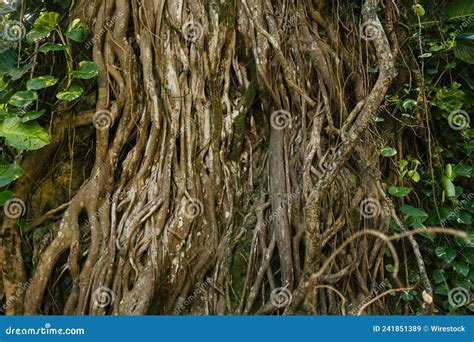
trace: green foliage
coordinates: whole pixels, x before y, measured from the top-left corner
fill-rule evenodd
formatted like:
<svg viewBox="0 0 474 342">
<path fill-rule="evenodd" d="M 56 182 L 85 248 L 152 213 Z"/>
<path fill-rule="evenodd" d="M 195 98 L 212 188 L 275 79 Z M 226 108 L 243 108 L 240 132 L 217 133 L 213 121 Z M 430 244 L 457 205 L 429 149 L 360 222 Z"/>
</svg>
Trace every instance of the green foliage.
<svg viewBox="0 0 474 342">
<path fill-rule="evenodd" d="M 59 100 L 68 101 L 68 102 L 73 101 L 77 99 L 81 96 L 83 92 L 83 88 L 79 85 L 72 85 L 69 89 L 65 91 L 59 92 L 56 96 Z"/>
<path fill-rule="evenodd" d="M 59 101 L 79 101 L 84 91 L 84 83 L 96 77 L 98 73 L 98 66 L 90 60 L 73 60 L 72 49 L 80 47 L 90 33 L 88 26 L 77 18 L 65 24 L 61 14 L 69 6 L 69 1 L 48 0 L 42 3 L 42 10 L 38 11 L 38 3 L 27 1 L 25 11 L 32 14 L 20 23 L 19 12 L 15 4 L 9 5 L 0 4 L 0 19 L 3 25 L 14 25 L 17 29 L 8 34 L 6 30 L 0 36 L 0 202 L 3 203 L 14 195 L 3 187 L 7 187 L 24 173 L 20 166 L 25 151 L 38 150 L 50 143 L 50 138 L 44 126 L 50 122 L 51 115 Z"/>
<path fill-rule="evenodd" d="M 465 232 L 471 237 L 469 241 L 440 234 L 421 234 L 420 248 L 434 288 L 435 312 L 445 314 L 472 314 L 474 306 L 454 307 L 449 300 L 450 291 L 456 287 L 471 288 L 474 281 L 474 230 L 472 216 L 474 212 L 474 195 L 472 189 L 473 163 L 474 133 L 471 122 L 474 99 L 474 82 L 469 71 L 473 69 L 468 63 L 474 63 L 474 23 L 471 17 L 474 13 L 474 3 L 462 0 L 454 0 L 445 10 L 431 2 L 423 2 L 423 9 L 413 6 L 413 26 L 417 28 L 421 21 L 421 34 L 415 33 L 413 37 L 421 49 L 414 54 L 420 57 L 419 64 L 423 69 L 411 64 L 409 73 L 422 77 L 422 82 L 416 85 L 408 84 L 401 91 L 388 99 L 394 108 L 391 112 L 401 126 L 400 133 L 420 124 L 425 128 L 428 124 L 431 130 L 422 134 L 430 134 L 431 145 L 424 150 L 415 150 L 408 134 L 403 134 L 403 150 L 395 152 L 386 147 L 381 154 L 397 167 L 398 180 L 389 185 L 388 193 L 393 197 L 404 224 L 409 229 L 428 227 L 444 227 L 455 228 Z M 398 296 L 416 312 L 423 312 L 421 296 L 416 293 L 406 292 Z M 393 273 L 391 256 L 387 256 L 386 270 Z M 396 142 L 399 132 L 386 145 L 399 146 Z M 389 125 L 386 120 L 379 125 Z M 409 283 L 416 284 L 414 278 Z"/>
</svg>

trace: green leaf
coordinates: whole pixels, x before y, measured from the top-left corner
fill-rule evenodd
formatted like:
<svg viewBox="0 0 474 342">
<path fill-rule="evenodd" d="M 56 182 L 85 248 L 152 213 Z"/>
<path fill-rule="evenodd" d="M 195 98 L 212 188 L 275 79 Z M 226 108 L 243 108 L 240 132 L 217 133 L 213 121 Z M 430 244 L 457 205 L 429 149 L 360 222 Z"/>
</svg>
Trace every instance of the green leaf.
<svg viewBox="0 0 474 342">
<path fill-rule="evenodd" d="M 400 207 L 400 211 L 406 215 L 405 220 L 407 225 L 411 226 L 412 227 L 417 227 L 421 225 L 429 216 L 427 213 L 420 209 L 412 207 L 413 206 L 408 205 L 404 205 Z"/>
<path fill-rule="evenodd" d="M 437 247 L 435 250 L 435 252 L 436 256 L 440 258 L 450 264 L 451 264 L 456 257 L 456 251 L 453 249 L 449 247 Z"/>
<path fill-rule="evenodd" d="M 68 26 L 68 27 L 65 33 L 66 37 L 74 41 L 79 42 L 84 42 L 89 30 L 87 26 L 82 20 L 78 19 L 74 19 Z"/>
<path fill-rule="evenodd" d="M 474 4 L 472 1 L 460 0 L 452 0 L 449 5 L 447 9 L 447 13 L 448 15 L 451 19 L 460 18 L 466 17 L 474 15 Z"/>
<path fill-rule="evenodd" d="M 405 100 L 402 106 L 405 110 L 406 111 L 410 111 L 410 112 L 416 107 L 417 103 L 416 101 L 412 99 Z"/>
<path fill-rule="evenodd" d="M 30 90 L 38 90 L 55 85 L 58 81 L 58 79 L 57 79 L 52 76 L 41 76 L 36 78 L 32 79 L 27 82 L 27 89 Z"/>
<path fill-rule="evenodd" d="M 393 273 L 395 269 L 393 265 L 389 264 L 385 266 L 385 268 L 389 273 Z"/>
<path fill-rule="evenodd" d="M 426 12 L 425 11 L 425 10 L 421 4 L 417 4 L 413 6 L 414 8 L 414 9 L 420 17 L 424 16 Z"/>
<path fill-rule="evenodd" d="M 34 91 L 20 91 L 16 93 L 15 93 L 10 99 L 8 103 L 14 106 L 23 108 L 28 106 L 29 105 L 34 101 L 38 99 L 38 94 Z"/>
<path fill-rule="evenodd" d="M 31 44 L 37 41 L 41 40 L 45 38 L 50 34 L 51 30 L 47 28 L 37 27 L 39 28 L 34 28 L 28 32 L 26 36 L 26 40 Z"/>
<path fill-rule="evenodd" d="M 445 273 L 443 269 L 436 269 L 433 273 L 433 278 L 436 284 L 439 284 L 445 282 L 447 279 Z"/>
<path fill-rule="evenodd" d="M 34 28 L 40 28 L 49 29 L 49 31 L 53 30 L 57 25 L 59 20 L 59 13 L 53 12 L 42 12 L 40 15 L 33 24 Z"/>
<path fill-rule="evenodd" d="M 401 298 L 405 301 L 410 301 L 414 299 L 414 296 L 409 292 L 411 291 L 403 291 L 401 295 Z"/>
<path fill-rule="evenodd" d="M 452 265 L 453 269 L 459 274 L 463 276 L 467 276 L 469 272 L 470 269 L 469 266 L 462 262 L 453 262 Z"/>
<path fill-rule="evenodd" d="M 36 150 L 41 148 L 50 143 L 48 133 L 35 121 L 23 123 L 18 118 L 14 117 L 5 120 L 4 122 L 0 123 L 0 136 L 4 137 L 7 145 L 22 150 Z"/>
<path fill-rule="evenodd" d="M 17 63 L 17 56 L 15 52 L 11 50 L 8 50 L 0 54 L 0 75 L 8 74 L 11 69 L 16 67 Z"/>
<path fill-rule="evenodd" d="M 29 71 L 33 65 L 34 64 L 30 63 L 28 64 L 22 65 L 18 67 L 14 67 L 8 71 L 7 75 L 11 76 L 11 80 L 14 81 L 19 79 Z"/>
<path fill-rule="evenodd" d="M 56 96 L 59 100 L 68 101 L 73 101 L 80 97 L 81 96 L 83 92 L 83 88 L 81 86 L 77 85 L 72 85 L 69 89 L 69 90 L 58 93 Z"/>
<path fill-rule="evenodd" d="M 24 173 L 23 169 L 18 165 L 16 164 L 5 164 L 7 165 L 0 164 L 0 186 L 5 186 L 9 184 L 15 180 L 23 175 Z"/>
<path fill-rule="evenodd" d="M 449 289 L 447 285 L 445 284 L 439 284 L 435 289 L 435 294 L 447 296 L 449 291 Z"/>
<path fill-rule="evenodd" d="M 420 177 L 419 173 L 415 170 L 410 170 L 408 173 L 408 174 L 415 183 L 419 182 L 420 181 Z"/>
<path fill-rule="evenodd" d="M 82 79 L 90 79 L 98 75 L 99 68 L 98 67 L 94 62 L 88 61 L 83 61 L 79 63 L 79 70 L 77 71 L 72 71 L 71 74 L 74 77 Z"/>
<path fill-rule="evenodd" d="M 62 51 L 66 50 L 71 47 L 69 44 L 64 45 L 60 44 L 54 44 L 49 43 L 42 45 L 39 49 L 39 51 L 43 53 L 47 53 L 51 51 Z"/>
<path fill-rule="evenodd" d="M 412 189 L 407 187 L 390 187 L 388 191 L 390 194 L 396 197 L 403 197 L 407 195 L 411 192 Z"/>
<path fill-rule="evenodd" d="M 41 110 L 39 111 L 29 111 L 23 115 L 20 119 L 23 123 L 34 120 L 42 116 L 46 111 L 47 110 Z"/>
<path fill-rule="evenodd" d="M 14 196 L 14 193 L 13 193 L 9 191 L 0 191 L 0 206 L 3 206 L 8 200 Z"/>
<path fill-rule="evenodd" d="M 454 180 L 454 177 L 452 169 L 452 165 L 448 163 L 446 166 L 445 170 L 445 174 L 450 180 Z"/>
<path fill-rule="evenodd" d="M 443 188 L 445 192 L 447 197 L 455 197 L 456 193 L 454 185 L 450 179 L 446 176 L 442 176 L 441 178 L 441 182 L 443 186 Z"/>
<path fill-rule="evenodd" d="M 432 57 L 433 54 L 429 52 L 423 54 L 417 57 L 421 58 L 428 58 Z"/>
<path fill-rule="evenodd" d="M 396 149 L 392 147 L 386 146 L 381 151 L 381 155 L 384 157 L 389 157 L 393 156 L 397 154 L 397 150 Z"/>
</svg>

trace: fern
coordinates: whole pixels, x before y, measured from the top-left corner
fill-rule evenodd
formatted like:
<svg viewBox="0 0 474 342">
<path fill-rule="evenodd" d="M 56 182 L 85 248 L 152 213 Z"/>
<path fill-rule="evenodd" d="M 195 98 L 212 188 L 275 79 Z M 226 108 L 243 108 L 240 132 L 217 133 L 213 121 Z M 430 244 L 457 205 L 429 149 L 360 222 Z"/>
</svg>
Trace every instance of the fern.
<svg viewBox="0 0 474 342">
<path fill-rule="evenodd" d="M 448 6 L 447 11 L 447 13 L 451 20 L 452 19 L 458 19 L 467 17 L 472 16 L 474 15 L 474 1 L 468 0 L 455 0 Z"/>
</svg>

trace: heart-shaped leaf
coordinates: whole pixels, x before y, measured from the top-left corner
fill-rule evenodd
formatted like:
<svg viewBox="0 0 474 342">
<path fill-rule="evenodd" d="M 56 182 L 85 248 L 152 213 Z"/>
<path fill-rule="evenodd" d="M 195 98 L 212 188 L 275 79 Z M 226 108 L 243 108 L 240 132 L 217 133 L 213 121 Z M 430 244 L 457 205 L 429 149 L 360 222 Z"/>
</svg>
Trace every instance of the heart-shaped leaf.
<svg viewBox="0 0 474 342">
<path fill-rule="evenodd" d="M 94 62 L 90 61 L 83 61 L 79 63 L 79 70 L 70 72 L 72 73 L 70 74 L 74 77 L 82 79 L 90 79 L 98 75 L 99 68 L 98 67 Z"/>
<path fill-rule="evenodd" d="M 27 89 L 30 90 L 38 90 L 55 85 L 58 81 L 58 79 L 57 79 L 52 76 L 39 76 L 41 77 L 34 78 L 28 81 L 27 84 Z"/>
<path fill-rule="evenodd" d="M 65 33 L 66 37 L 74 41 L 79 42 L 84 42 L 86 38 L 89 31 L 88 27 L 82 20 L 78 19 L 74 19 L 69 25 Z"/>
<path fill-rule="evenodd" d="M 54 44 L 48 43 L 43 45 L 39 48 L 39 50 L 40 52 L 45 53 L 52 51 L 63 51 L 71 47 L 70 46 L 69 44 L 64 45 L 62 44 Z"/>
<path fill-rule="evenodd" d="M 38 94 L 34 91 L 20 91 L 16 93 L 10 98 L 10 99 L 8 103 L 14 106 L 19 107 L 23 107 L 23 108 L 29 105 L 34 101 L 38 99 Z"/>
<path fill-rule="evenodd" d="M 388 191 L 390 194 L 396 197 L 403 197 L 407 195 L 411 192 L 412 189 L 407 187 L 390 187 Z"/>
<path fill-rule="evenodd" d="M 81 96 L 83 92 L 83 88 L 81 86 L 77 85 L 73 85 L 66 91 L 61 92 L 56 95 L 56 96 L 59 100 L 68 101 L 73 101 L 80 97 Z"/>
<path fill-rule="evenodd" d="M 36 121 L 32 121 L 24 123 L 20 121 L 16 116 L 5 120 L 4 122 L 0 123 L 0 136 L 5 138 L 7 145 L 22 150 L 36 150 L 41 148 L 50 143 L 48 134 Z"/>
<path fill-rule="evenodd" d="M 392 147 L 386 146 L 381 151 L 381 155 L 384 157 L 389 157 L 393 156 L 397 154 L 397 150 L 396 149 Z"/>
<path fill-rule="evenodd" d="M 23 175 L 24 173 L 23 169 L 18 165 L 16 164 L 5 164 L 7 165 L 0 164 L 0 186 L 5 186 L 9 184 L 15 180 Z"/>
</svg>

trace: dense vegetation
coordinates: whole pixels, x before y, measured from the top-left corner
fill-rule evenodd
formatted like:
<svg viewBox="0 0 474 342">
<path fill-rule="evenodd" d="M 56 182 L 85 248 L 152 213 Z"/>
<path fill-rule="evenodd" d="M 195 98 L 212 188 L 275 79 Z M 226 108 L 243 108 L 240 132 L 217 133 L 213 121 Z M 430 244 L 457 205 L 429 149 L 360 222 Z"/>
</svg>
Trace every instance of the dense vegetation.
<svg viewBox="0 0 474 342">
<path fill-rule="evenodd" d="M 474 131 L 471 126 L 474 96 L 474 3 L 465 0 L 421 1 L 234 0 L 230 1 L 137 0 L 11 0 L 0 2 L 0 203 L 3 207 L 0 258 L 0 303 L 7 314 L 472 314 L 474 279 L 474 182 L 473 169 Z"/>
</svg>

